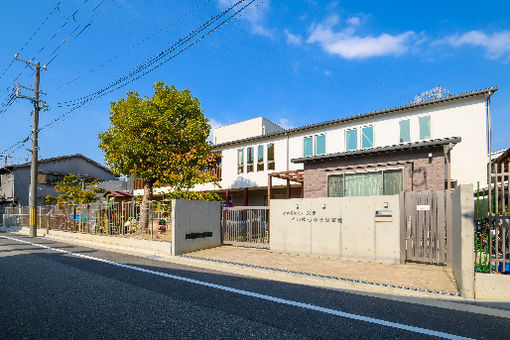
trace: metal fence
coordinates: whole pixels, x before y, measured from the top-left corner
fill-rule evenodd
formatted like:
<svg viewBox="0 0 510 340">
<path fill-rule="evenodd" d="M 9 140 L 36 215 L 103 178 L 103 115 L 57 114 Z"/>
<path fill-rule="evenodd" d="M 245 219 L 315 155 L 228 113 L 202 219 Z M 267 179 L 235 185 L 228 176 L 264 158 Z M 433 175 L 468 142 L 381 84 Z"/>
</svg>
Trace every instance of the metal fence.
<svg viewBox="0 0 510 340">
<path fill-rule="evenodd" d="M 222 209 L 222 218 L 221 222 L 222 228 L 222 240 L 224 244 L 230 244 L 234 245 L 265 248 L 269 248 L 269 208 L 265 206 L 262 207 L 252 206 L 250 207 L 226 207 Z"/>
<path fill-rule="evenodd" d="M 477 189 L 475 201 L 475 270 L 479 272 L 494 272 L 510 274 L 510 247 L 509 228 L 510 220 L 509 211 L 510 191 L 508 186 L 510 175 L 508 165 L 502 164 L 493 164 L 488 167 L 488 188 L 480 190 L 479 185 Z"/>
<path fill-rule="evenodd" d="M 50 205 L 38 207 L 38 216 L 37 227 L 43 229 L 104 235 L 135 238 L 162 241 L 171 241 L 171 205 L 158 202 L 150 202 L 148 206 L 148 227 L 143 227 L 140 222 L 141 209 L 139 202 L 105 202 L 103 203 L 93 203 L 85 205 Z M 29 207 L 7 207 L 3 216 L 4 226 L 12 226 L 29 227 Z"/>
</svg>

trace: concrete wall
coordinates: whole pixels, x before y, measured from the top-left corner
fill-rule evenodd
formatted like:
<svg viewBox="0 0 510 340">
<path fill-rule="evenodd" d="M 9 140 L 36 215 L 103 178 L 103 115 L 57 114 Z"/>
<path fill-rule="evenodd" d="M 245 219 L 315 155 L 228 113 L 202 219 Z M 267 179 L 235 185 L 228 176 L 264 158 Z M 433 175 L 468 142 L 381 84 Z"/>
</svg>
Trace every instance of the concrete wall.
<svg viewBox="0 0 510 340">
<path fill-rule="evenodd" d="M 220 202 L 210 202 L 194 200 L 172 200 L 172 255 L 177 255 L 202 249 L 216 247 L 221 245 Z M 207 233 L 213 233 L 208 236 Z"/>
<path fill-rule="evenodd" d="M 270 246 L 271 250 L 285 253 L 324 256 L 355 260 L 361 260 L 392 263 L 400 263 L 400 228 L 399 196 L 379 196 L 336 198 L 320 198 L 271 200 L 270 217 L 271 223 Z M 391 210 L 391 217 L 375 217 L 376 210 Z"/>
<path fill-rule="evenodd" d="M 478 300 L 503 301 L 510 301 L 510 275 L 504 275 L 481 273 L 475 273 L 475 298 Z"/>
<path fill-rule="evenodd" d="M 448 236 L 448 246 L 452 257 L 450 262 L 456 279 L 460 294 L 466 298 L 474 298 L 474 250 L 473 199 L 473 185 L 459 185 L 451 194 L 451 220 L 452 224 L 451 229 L 451 235 Z"/>
</svg>

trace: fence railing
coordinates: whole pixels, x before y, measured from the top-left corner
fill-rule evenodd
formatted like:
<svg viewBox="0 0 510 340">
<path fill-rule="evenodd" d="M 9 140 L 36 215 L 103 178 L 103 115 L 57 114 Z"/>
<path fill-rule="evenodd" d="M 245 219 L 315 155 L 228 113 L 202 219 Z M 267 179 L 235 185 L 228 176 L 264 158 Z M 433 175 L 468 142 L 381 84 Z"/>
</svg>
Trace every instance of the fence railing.
<svg viewBox="0 0 510 340">
<path fill-rule="evenodd" d="M 509 210 L 510 192 L 508 184 L 510 177 L 510 172 L 507 165 L 503 164 L 489 164 L 488 169 L 489 174 L 487 184 L 487 189 L 480 189 L 478 184 L 475 200 L 475 270 L 481 272 L 496 272 L 510 274 L 510 250 L 509 227 L 510 221 Z"/>
<path fill-rule="evenodd" d="M 269 248 L 269 207 L 251 207 L 226 207 L 222 209 L 222 218 L 221 222 L 223 239 L 222 240 L 224 244 L 241 245 L 256 247 Z"/>
<path fill-rule="evenodd" d="M 171 241 L 171 206 L 157 202 L 151 202 L 148 206 L 148 226 L 144 227 L 140 221 L 141 210 L 139 202 L 106 202 L 102 203 L 94 203 L 83 205 L 50 205 L 38 207 L 38 216 L 37 227 L 43 229 L 125 237 L 162 241 Z M 29 227 L 29 207 L 7 207 L 3 216 L 4 226 L 12 226 Z"/>
<path fill-rule="evenodd" d="M 510 274 L 510 243 L 509 232 L 510 216 L 491 216 L 483 220 L 477 221 L 475 233 L 475 270 L 479 272 L 496 272 Z"/>
</svg>

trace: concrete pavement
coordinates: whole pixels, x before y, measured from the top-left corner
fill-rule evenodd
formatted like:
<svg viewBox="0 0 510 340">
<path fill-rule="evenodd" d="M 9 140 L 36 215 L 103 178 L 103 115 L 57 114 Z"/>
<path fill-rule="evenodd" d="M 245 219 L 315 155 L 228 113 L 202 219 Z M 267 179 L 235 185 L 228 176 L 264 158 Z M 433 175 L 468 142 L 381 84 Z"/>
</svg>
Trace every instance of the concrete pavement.
<svg viewBox="0 0 510 340">
<path fill-rule="evenodd" d="M 333 290 L 222 273 L 215 271 L 51 241 L 43 238 L 30 238 L 17 235 L 0 234 L 0 295 L 2 303 L 0 310 L 0 332 L 8 338 L 167 338 L 171 337 L 198 338 L 306 338 L 415 338 L 426 337 L 430 334 L 457 335 L 479 338 L 500 338 L 510 332 L 510 319 L 479 312 L 467 312 Z M 330 311 L 342 312 L 333 315 Z"/>
</svg>

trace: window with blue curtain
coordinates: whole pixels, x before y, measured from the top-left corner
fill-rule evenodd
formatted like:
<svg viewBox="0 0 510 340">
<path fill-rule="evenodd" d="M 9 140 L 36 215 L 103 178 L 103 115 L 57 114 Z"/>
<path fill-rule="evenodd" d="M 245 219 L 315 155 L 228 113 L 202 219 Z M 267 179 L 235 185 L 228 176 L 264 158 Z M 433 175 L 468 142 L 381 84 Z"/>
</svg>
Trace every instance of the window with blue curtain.
<svg viewBox="0 0 510 340">
<path fill-rule="evenodd" d="M 313 138 L 311 137 L 305 137 L 304 140 L 304 154 L 303 152 L 304 157 L 313 156 Z"/>
<path fill-rule="evenodd" d="M 362 127 L 362 148 L 369 148 L 373 147 L 373 126 Z"/>
<path fill-rule="evenodd" d="M 357 130 L 355 129 L 351 129 L 353 130 L 347 130 L 346 133 L 346 147 L 347 151 L 354 150 L 358 149 L 357 148 Z"/>
<path fill-rule="evenodd" d="M 420 139 L 430 139 L 431 137 L 431 120 L 430 116 L 419 117 L 420 135 Z"/>
<path fill-rule="evenodd" d="M 402 120 L 399 122 L 400 132 L 400 140 L 399 138 L 400 143 L 405 143 L 410 142 L 410 120 L 408 119 L 406 120 Z"/>
<path fill-rule="evenodd" d="M 319 135 L 315 137 L 316 139 L 316 155 L 326 154 L 326 136 L 324 135 Z"/>
</svg>

